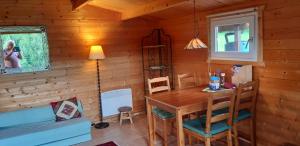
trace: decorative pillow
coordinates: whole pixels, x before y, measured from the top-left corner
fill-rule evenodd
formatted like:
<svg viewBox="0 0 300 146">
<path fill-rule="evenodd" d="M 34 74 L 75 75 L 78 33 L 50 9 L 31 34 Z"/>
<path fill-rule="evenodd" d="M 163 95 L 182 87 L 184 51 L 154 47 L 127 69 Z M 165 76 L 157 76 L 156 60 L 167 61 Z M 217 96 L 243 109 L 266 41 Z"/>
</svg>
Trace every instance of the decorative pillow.
<svg viewBox="0 0 300 146">
<path fill-rule="evenodd" d="M 74 97 L 66 100 L 56 102 L 52 102 L 50 103 L 54 112 L 54 113 L 56 116 L 56 121 L 62 121 L 81 117 L 81 113 L 79 112 L 78 107 L 77 99 L 78 98 Z"/>
</svg>

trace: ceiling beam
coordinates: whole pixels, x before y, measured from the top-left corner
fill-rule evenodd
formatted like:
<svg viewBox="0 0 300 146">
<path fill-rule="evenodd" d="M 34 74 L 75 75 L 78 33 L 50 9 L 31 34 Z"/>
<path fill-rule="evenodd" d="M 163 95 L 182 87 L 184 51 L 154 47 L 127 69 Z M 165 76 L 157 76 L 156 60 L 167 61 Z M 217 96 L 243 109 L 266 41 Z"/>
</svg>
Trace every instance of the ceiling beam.
<svg viewBox="0 0 300 146">
<path fill-rule="evenodd" d="M 90 2 L 89 5 L 95 6 L 101 8 L 113 11 L 121 13 L 126 10 L 131 9 L 129 8 L 124 8 L 129 5 L 129 6 L 131 5 L 129 1 L 128 3 L 128 0 L 94 0 Z"/>
<path fill-rule="evenodd" d="M 187 2 L 191 0 L 156 0 L 149 3 L 147 3 L 142 6 L 140 6 L 134 9 L 126 11 L 122 13 L 122 20 L 126 20 L 137 17 L 144 15 L 145 15 L 160 11 L 177 6 Z"/>
<path fill-rule="evenodd" d="M 72 9 L 73 11 L 77 10 L 82 7 L 86 5 L 86 3 L 87 5 L 89 1 L 92 1 L 90 0 L 71 0 L 72 5 Z"/>
<path fill-rule="evenodd" d="M 117 12 L 122 13 L 122 11 L 125 11 L 121 8 L 115 7 L 110 5 L 104 4 L 106 3 L 101 3 L 101 6 L 97 5 L 93 5 L 96 6 L 104 9 L 105 9 Z M 91 4 L 92 6 L 93 4 L 92 2 Z M 99 3 L 98 1 L 97 3 Z"/>
</svg>

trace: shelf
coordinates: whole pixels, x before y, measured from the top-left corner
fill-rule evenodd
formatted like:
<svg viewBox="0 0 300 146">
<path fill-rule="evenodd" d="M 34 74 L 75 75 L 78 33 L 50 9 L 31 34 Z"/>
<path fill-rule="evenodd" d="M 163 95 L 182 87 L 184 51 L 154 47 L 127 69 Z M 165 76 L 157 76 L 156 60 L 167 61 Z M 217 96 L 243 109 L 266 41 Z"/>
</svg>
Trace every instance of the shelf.
<svg viewBox="0 0 300 146">
<path fill-rule="evenodd" d="M 156 48 L 165 47 L 167 45 L 153 45 L 149 46 L 143 46 L 143 48 Z"/>
<path fill-rule="evenodd" d="M 144 89 L 146 94 L 149 93 L 148 90 L 148 79 L 151 78 L 155 78 L 164 76 L 168 76 L 170 80 L 170 85 L 172 89 L 174 86 L 173 68 L 172 55 L 172 41 L 171 36 L 164 33 L 162 29 L 155 29 L 149 34 L 142 38 L 140 47 L 142 51 L 142 60 L 143 66 L 142 66 L 144 78 Z"/>
<path fill-rule="evenodd" d="M 152 66 L 148 68 L 145 68 L 145 70 L 161 70 L 168 69 L 168 67 L 164 66 Z"/>
</svg>

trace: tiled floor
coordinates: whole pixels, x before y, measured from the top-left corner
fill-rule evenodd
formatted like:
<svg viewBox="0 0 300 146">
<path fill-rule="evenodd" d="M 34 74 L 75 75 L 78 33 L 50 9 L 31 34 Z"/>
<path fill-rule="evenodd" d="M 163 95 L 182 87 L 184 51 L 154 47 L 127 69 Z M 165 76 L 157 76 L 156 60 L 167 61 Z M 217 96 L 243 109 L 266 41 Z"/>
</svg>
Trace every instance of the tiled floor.
<svg viewBox="0 0 300 146">
<path fill-rule="evenodd" d="M 77 146 L 95 146 L 95 145 L 104 143 L 109 141 L 113 141 L 119 145 L 120 146 L 147 146 L 147 120 L 145 115 L 140 115 L 135 117 L 134 118 L 134 124 L 124 123 L 121 127 L 118 122 L 114 123 L 110 123 L 110 125 L 108 128 L 99 130 L 100 129 L 92 129 L 92 140 L 87 142 L 76 145 Z M 169 146 L 176 146 L 176 138 L 173 136 L 170 141 Z M 225 144 L 221 142 L 216 142 L 218 143 L 214 143 L 214 146 L 222 146 Z M 158 141 L 156 145 L 160 146 L 162 145 L 160 141 Z M 196 144 L 192 146 L 203 146 L 200 144 Z M 246 145 L 242 145 L 240 146 L 244 146 Z"/>
</svg>

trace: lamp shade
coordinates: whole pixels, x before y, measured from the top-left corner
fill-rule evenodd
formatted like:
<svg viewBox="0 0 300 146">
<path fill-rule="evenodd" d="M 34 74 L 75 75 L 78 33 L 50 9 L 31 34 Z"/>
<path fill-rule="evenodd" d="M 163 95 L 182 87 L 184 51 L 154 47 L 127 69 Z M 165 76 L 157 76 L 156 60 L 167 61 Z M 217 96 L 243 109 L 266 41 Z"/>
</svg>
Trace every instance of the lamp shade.
<svg viewBox="0 0 300 146">
<path fill-rule="evenodd" d="M 94 59 L 92 60 L 101 59 L 105 59 L 105 56 L 101 45 L 93 45 L 95 46 L 91 46 L 90 50 L 89 59 Z"/>
<path fill-rule="evenodd" d="M 203 48 L 207 48 L 207 46 L 202 42 L 198 36 L 199 36 L 199 22 L 198 18 L 200 17 L 196 16 L 197 9 L 196 11 L 196 0 L 193 1 L 194 7 L 194 38 L 186 45 L 184 49 L 189 50 L 199 49 Z"/>
<path fill-rule="evenodd" d="M 207 46 L 198 38 L 196 37 L 192 39 L 185 47 L 185 49 L 190 50 L 196 49 L 207 48 Z"/>
</svg>

